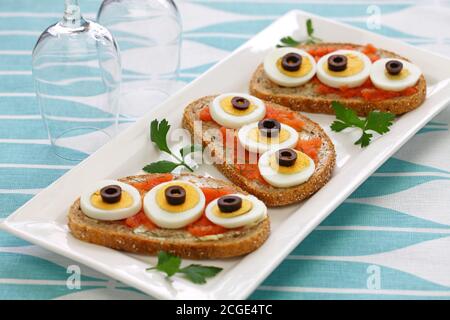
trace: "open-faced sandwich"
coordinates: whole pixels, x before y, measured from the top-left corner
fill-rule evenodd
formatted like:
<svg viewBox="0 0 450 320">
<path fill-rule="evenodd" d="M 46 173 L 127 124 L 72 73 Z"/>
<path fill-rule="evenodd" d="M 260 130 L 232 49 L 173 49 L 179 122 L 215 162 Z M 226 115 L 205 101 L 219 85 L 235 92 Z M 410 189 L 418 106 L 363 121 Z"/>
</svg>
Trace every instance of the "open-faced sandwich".
<svg viewBox="0 0 450 320">
<path fill-rule="evenodd" d="M 333 144 L 321 127 L 302 114 L 272 102 L 266 102 L 248 94 L 238 93 L 227 93 L 217 96 L 209 96 L 198 99 L 186 107 L 183 118 L 183 127 L 189 130 L 195 139 L 200 138 L 207 151 L 212 155 L 214 165 L 235 184 L 262 200 L 267 206 L 282 206 L 300 201 L 310 196 L 318 190 L 329 180 L 335 164 L 335 152 Z"/>
<path fill-rule="evenodd" d="M 133 253 L 154 254 L 163 251 L 185 258 L 198 259 L 222 258 L 239 256 L 256 250 L 268 238 L 270 227 L 266 206 L 257 198 L 226 182 L 211 178 L 187 174 L 148 174 L 128 177 L 118 180 L 108 180 L 100 181 L 87 188 L 80 198 L 76 200 L 69 210 L 68 225 L 73 235 L 80 240 Z"/>
<path fill-rule="evenodd" d="M 366 115 L 371 111 L 376 110 L 400 114 L 410 111 L 421 105 L 426 96 L 426 82 L 419 67 L 406 59 L 392 52 L 376 48 L 372 45 L 360 45 L 344 43 L 319 43 L 300 45 L 296 47 L 288 47 L 276 48 L 267 54 L 263 63 L 259 65 L 252 77 L 250 84 L 250 93 L 262 99 L 272 101 L 299 111 L 334 114 L 331 105 L 331 101 L 339 101 L 355 111 L 360 115 Z"/>
</svg>

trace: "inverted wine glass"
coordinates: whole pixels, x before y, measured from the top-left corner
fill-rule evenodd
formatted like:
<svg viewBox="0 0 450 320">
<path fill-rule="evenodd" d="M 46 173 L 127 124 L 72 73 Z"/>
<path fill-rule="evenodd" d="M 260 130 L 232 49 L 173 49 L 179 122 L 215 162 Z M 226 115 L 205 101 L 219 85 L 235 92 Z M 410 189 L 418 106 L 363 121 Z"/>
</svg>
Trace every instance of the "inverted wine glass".
<svg viewBox="0 0 450 320">
<path fill-rule="evenodd" d="M 119 44 L 121 55 L 123 79 L 121 101 L 121 113 L 129 118 L 138 118 L 163 101 L 181 85 L 177 82 L 178 78 L 182 32 L 180 16 L 174 1 L 170 0 L 103 0 L 97 15 L 97 21 L 110 30 Z"/>
<path fill-rule="evenodd" d="M 118 49 L 114 39 L 109 31 L 101 25 L 83 18 L 77 0 L 64 0 L 65 8 L 63 17 L 60 21 L 50 26 L 42 33 L 33 50 L 32 64 L 36 93 L 41 113 L 52 147 L 57 155 L 65 159 L 74 160 L 80 160 L 96 150 L 116 134 L 118 123 L 120 87 L 121 79 L 121 67 Z"/>
</svg>

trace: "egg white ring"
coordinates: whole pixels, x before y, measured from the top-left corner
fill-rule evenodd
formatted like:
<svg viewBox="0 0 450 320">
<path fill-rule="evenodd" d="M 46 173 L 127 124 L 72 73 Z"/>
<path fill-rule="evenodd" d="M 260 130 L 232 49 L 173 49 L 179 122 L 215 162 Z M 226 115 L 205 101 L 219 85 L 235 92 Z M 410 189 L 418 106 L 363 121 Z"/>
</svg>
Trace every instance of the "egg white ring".
<svg viewBox="0 0 450 320">
<path fill-rule="evenodd" d="M 352 50 L 337 50 L 321 57 L 317 64 L 317 71 L 316 73 L 319 80 L 326 85 L 335 88 L 339 88 L 345 86 L 350 88 L 357 87 L 361 85 L 369 78 L 371 69 L 371 62 L 369 58 L 364 54 L 358 51 Z M 329 57 L 337 54 L 345 55 L 348 54 L 353 54 L 358 56 L 362 60 L 364 65 L 363 70 L 359 73 L 351 76 L 345 77 L 335 77 L 327 73 L 324 69 L 324 65 L 327 65 L 327 61 Z"/>
<path fill-rule="evenodd" d="M 249 132 L 253 129 L 258 127 L 258 121 L 244 126 L 238 131 L 238 139 L 241 145 L 247 150 L 251 152 L 259 153 L 263 153 L 269 150 L 273 149 L 292 148 L 297 144 L 299 136 L 298 132 L 293 128 L 285 124 L 281 123 L 281 130 L 285 130 L 289 132 L 290 135 L 288 139 L 280 143 L 274 144 L 269 145 L 264 143 L 254 141 L 248 137 Z"/>
<path fill-rule="evenodd" d="M 229 218 L 218 217 L 218 216 L 214 214 L 213 209 L 217 204 L 218 199 L 211 201 L 206 208 L 205 213 L 206 217 L 212 222 L 225 228 L 229 229 L 236 228 L 248 225 L 263 220 L 267 215 L 267 208 L 263 202 L 254 196 L 250 195 L 234 194 L 233 195 L 241 197 L 242 199 L 246 199 L 252 202 L 253 206 L 248 212 L 241 215 Z"/>
<path fill-rule="evenodd" d="M 314 58 L 307 52 L 301 49 L 284 47 L 285 48 L 277 48 L 268 53 L 265 58 L 263 63 L 264 71 L 267 77 L 272 81 L 281 86 L 288 87 L 292 87 L 299 86 L 307 82 L 315 76 L 316 72 L 316 63 Z M 302 56 L 303 59 L 308 59 L 312 67 L 309 73 L 301 77 L 292 77 L 282 73 L 277 67 L 277 62 L 280 58 L 289 53 L 296 53 Z"/>
<path fill-rule="evenodd" d="M 112 221 L 125 219 L 134 215 L 140 211 L 141 207 L 141 197 L 139 191 L 131 185 L 115 180 L 103 180 L 98 182 L 97 182 L 86 189 L 86 191 L 81 195 L 80 200 L 80 207 L 82 211 L 85 215 L 89 217 L 97 220 L 108 221 Z M 123 208 L 114 210 L 106 210 L 94 207 L 91 202 L 91 198 L 92 194 L 99 190 L 108 185 L 117 185 L 121 187 L 123 191 L 125 191 L 129 193 L 133 200 L 133 202 L 131 206 L 127 208 Z"/>
<path fill-rule="evenodd" d="M 205 197 L 200 188 L 193 184 L 183 180 L 182 183 L 191 185 L 197 193 L 199 197 L 199 202 L 192 208 L 183 212 L 177 212 L 175 213 L 169 212 L 163 209 L 157 204 L 156 197 L 158 191 L 169 184 L 173 184 L 174 181 L 170 181 L 161 184 L 151 189 L 145 196 L 143 201 L 144 211 L 147 217 L 159 227 L 169 229 L 179 229 L 195 221 L 201 217 L 205 204 Z"/>
<path fill-rule="evenodd" d="M 218 96 L 213 100 L 210 109 L 210 114 L 214 121 L 227 128 L 237 129 L 246 124 L 263 119 L 266 113 L 266 107 L 264 102 L 258 98 L 254 97 L 254 96 L 242 93 L 226 93 Z M 221 107 L 220 103 L 224 98 L 231 97 L 235 97 L 237 96 L 242 97 L 250 101 L 250 103 L 255 105 L 256 107 L 251 113 L 241 116 L 236 116 L 228 113 Z"/>
<path fill-rule="evenodd" d="M 261 175 L 266 182 L 275 187 L 284 188 L 299 185 L 309 180 L 309 179 L 313 174 L 315 170 L 315 163 L 310 157 L 306 155 L 309 161 L 309 165 L 306 169 L 296 173 L 290 174 L 283 174 L 278 172 L 271 167 L 269 162 L 270 158 L 277 150 L 271 150 L 261 155 L 261 156 L 258 162 L 258 167 Z"/>
<path fill-rule="evenodd" d="M 422 73 L 419 67 L 407 61 L 401 59 L 393 58 L 385 58 L 376 61 L 372 65 L 371 69 L 370 78 L 375 87 L 385 90 L 392 91 L 400 91 L 415 85 L 419 79 Z M 406 78 L 398 80 L 392 80 L 387 77 L 385 73 L 386 68 L 385 67 L 386 63 L 391 60 L 398 60 L 403 64 L 403 68 L 408 70 L 409 74 Z"/>
</svg>

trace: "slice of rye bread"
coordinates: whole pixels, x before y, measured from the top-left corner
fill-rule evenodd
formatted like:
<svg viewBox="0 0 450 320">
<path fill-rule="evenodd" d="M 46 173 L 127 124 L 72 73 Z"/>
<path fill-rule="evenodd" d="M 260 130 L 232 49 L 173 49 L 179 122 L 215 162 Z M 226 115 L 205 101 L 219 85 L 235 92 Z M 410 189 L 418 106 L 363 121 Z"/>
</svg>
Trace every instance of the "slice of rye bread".
<svg viewBox="0 0 450 320">
<path fill-rule="evenodd" d="M 217 239 L 196 238 L 184 229 L 156 229 L 145 233 L 141 232 L 137 233 L 122 221 L 101 221 L 90 218 L 83 213 L 80 208 L 80 199 L 77 199 L 69 209 L 68 218 L 68 225 L 72 235 L 83 241 L 127 252 L 154 255 L 162 250 L 176 255 L 183 258 L 194 259 L 209 259 L 233 257 L 243 255 L 253 251 L 260 247 L 268 237 L 270 232 L 270 225 L 268 217 L 253 225 L 239 229 L 229 230 Z M 174 174 L 174 179 L 190 181 L 198 186 L 204 186 L 215 188 L 230 187 L 240 193 L 247 194 L 245 191 L 227 182 L 208 177 L 197 176 L 192 174 Z M 126 183 L 141 182 L 157 174 L 146 174 L 127 177 L 119 180 Z"/>
<path fill-rule="evenodd" d="M 289 88 L 280 86 L 270 80 L 266 75 L 264 71 L 263 64 L 260 64 L 252 76 L 249 87 L 250 93 L 262 99 L 272 101 L 299 111 L 318 113 L 335 114 L 331 106 L 331 102 L 337 100 L 356 111 L 360 115 L 366 115 L 371 111 L 376 110 L 393 113 L 399 115 L 410 111 L 416 108 L 422 104 L 426 96 L 426 82 L 423 74 L 415 86 L 417 92 L 411 95 L 396 97 L 382 100 L 368 101 L 361 97 L 343 98 L 334 93 L 326 94 L 317 93 L 316 90 L 319 83 L 310 81 L 303 85 L 296 87 Z M 298 47 L 306 51 L 310 49 L 325 46 L 337 47 L 342 46 L 352 46 L 357 50 L 362 50 L 363 46 L 346 43 L 321 43 L 312 45 L 302 45 Z M 398 58 L 408 61 L 408 60 L 392 52 L 380 49 L 375 53 L 382 58 Z"/>
<path fill-rule="evenodd" d="M 252 180 L 245 177 L 240 174 L 235 165 L 226 162 L 214 164 L 229 180 L 243 189 L 256 196 L 268 206 L 273 207 L 286 205 L 298 202 L 307 198 L 320 189 L 330 178 L 335 165 L 336 156 L 334 146 L 331 140 L 319 125 L 300 113 L 296 114 L 304 123 L 303 131 L 299 132 L 300 138 L 308 139 L 316 137 L 321 137 L 322 143 L 318 155 L 319 159 L 314 173 L 307 182 L 297 186 L 285 188 L 280 188 L 274 187 L 256 180 Z M 213 121 L 202 122 L 202 126 L 194 126 L 194 121 L 200 121 L 200 111 L 205 107 L 210 106 L 215 96 L 208 96 L 199 99 L 191 103 L 185 108 L 182 125 L 189 131 L 193 137 L 202 137 L 202 143 L 205 147 L 209 145 L 212 155 L 217 159 L 224 159 L 222 144 L 214 133 L 220 128 L 220 125 Z M 280 110 L 291 111 L 290 109 L 274 103 L 265 101 L 266 105 Z"/>
</svg>

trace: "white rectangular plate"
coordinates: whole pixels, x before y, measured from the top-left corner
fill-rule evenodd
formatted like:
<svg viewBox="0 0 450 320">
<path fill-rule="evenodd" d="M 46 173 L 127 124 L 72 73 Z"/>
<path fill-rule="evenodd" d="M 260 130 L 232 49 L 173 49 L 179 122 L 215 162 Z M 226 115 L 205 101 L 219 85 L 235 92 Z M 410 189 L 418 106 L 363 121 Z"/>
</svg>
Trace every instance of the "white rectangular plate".
<svg viewBox="0 0 450 320">
<path fill-rule="evenodd" d="M 196 80 L 172 97 L 157 109 L 136 123 L 40 193 L 4 221 L 3 227 L 10 232 L 31 242 L 84 264 L 157 298 L 170 299 L 245 299 L 319 223 L 324 219 L 384 162 L 424 125 L 446 106 L 450 96 L 450 60 L 446 58 L 391 39 L 299 11 L 294 11 L 285 15 Z M 82 242 L 72 237 L 67 229 L 67 209 L 89 183 L 99 179 L 124 177 L 140 171 L 143 165 L 158 158 L 159 154 L 150 143 L 148 136 L 150 121 L 155 118 L 167 118 L 174 128 L 180 127 L 183 108 L 191 101 L 202 96 L 234 91 L 246 92 L 251 75 L 264 56 L 283 36 L 304 33 L 305 20 L 312 16 L 317 36 L 329 42 L 371 43 L 378 47 L 393 51 L 407 57 L 420 66 L 428 81 L 428 92 L 426 101 L 420 108 L 400 117 L 385 136 L 379 138 L 364 150 L 352 144 L 358 133 L 354 131 L 337 134 L 329 131 L 329 126 L 335 117 L 326 115 L 308 115 L 325 129 L 335 144 L 338 157 L 337 166 L 330 182 L 312 197 L 300 204 L 269 210 L 272 223 L 272 233 L 266 243 L 256 251 L 244 257 L 226 260 L 201 261 L 201 263 L 223 267 L 224 271 L 205 285 L 196 285 L 175 276 L 172 283 L 168 282 L 161 273 L 144 271 L 149 265 L 155 263 L 155 258 L 129 254 Z M 212 166 L 201 166 L 198 173 L 223 178 Z"/>
</svg>

